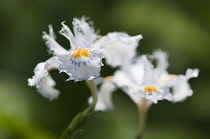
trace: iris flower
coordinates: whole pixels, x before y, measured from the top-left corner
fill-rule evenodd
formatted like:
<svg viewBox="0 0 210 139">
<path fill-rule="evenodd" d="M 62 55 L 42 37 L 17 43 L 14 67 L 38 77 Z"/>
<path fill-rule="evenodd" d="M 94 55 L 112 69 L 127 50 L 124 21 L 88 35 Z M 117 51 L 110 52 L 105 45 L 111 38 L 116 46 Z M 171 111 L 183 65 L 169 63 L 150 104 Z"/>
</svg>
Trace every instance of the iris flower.
<svg viewBox="0 0 210 139">
<path fill-rule="evenodd" d="M 95 31 L 86 21 L 85 16 L 80 19 L 74 18 L 73 23 L 73 29 L 74 35 L 67 25 L 62 22 L 62 28 L 60 34 L 67 38 L 70 43 L 70 50 L 65 49 L 59 44 L 56 42 L 55 37 L 52 26 L 49 26 L 49 35 L 45 31 L 43 34 L 43 38 L 46 44 L 50 51 L 54 56 L 48 60 L 44 62 L 39 63 L 36 67 L 34 71 L 35 75 L 32 78 L 28 79 L 28 86 L 35 86 L 41 94 L 51 100 L 55 99 L 59 95 L 59 91 L 53 88 L 55 85 L 55 83 L 51 77 L 50 78 L 49 71 L 52 69 L 57 69 L 61 72 L 66 72 L 69 76 L 68 80 L 74 80 L 75 82 L 85 80 L 92 80 L 100 75 L 101 66 L 103 66 L 102 60 L 103 56 L 103 51 L 102 46 L 98 43 L 93 43 L 99 36 L 95 32 Z"/>
<path fill-rule="evenodd" d="M 112 90 L 108 89 L 103 89 L 103 88 L 99 90 L 99 96 L 106 96 L 104 97 L 99 97 L 98 103 L 103 103 L 103 105 L 107 106 L 105 110 L 112 108 L 114 108 L 109 106 L 111 103 L 108 106 L 105 102 L 112 102 L 110 95 L 110 91 L 115 90 L 115 88 L 121 88 L 137 105 L 141 105 L 142 98 L 148 100 L 147 103 L 156 103 L 160 100 L 164 100 L 164 99 L 175 102 L 182 101 L 187 97 L 192 95 L 193 93 L 188 82 L 189 79 L 198 76 L 199 70 L 197 69 L 188 69 L 185 75 L 180 75 L 170 74 L 167 72 L 168 64 L 167 59 L 167 55 L 163 52 L 159 50 L 159 51 L 154 52 L 152 56 L 143 55 L 137 58 L 129 63 L 123 65 L 121 69 L 115 72 L 114 76 L 104 78 L 104 83 L 103 81 L 102 86 L 108 82 L 113 84 L 116 86 Z M 99 107 L 96 107 L 96 110 L 104 110 Z M 156 66 L 153 65 L 154 62 L 156 62 Z M 109 98 L 110 100 L 106 100 Z"/>
</svg>

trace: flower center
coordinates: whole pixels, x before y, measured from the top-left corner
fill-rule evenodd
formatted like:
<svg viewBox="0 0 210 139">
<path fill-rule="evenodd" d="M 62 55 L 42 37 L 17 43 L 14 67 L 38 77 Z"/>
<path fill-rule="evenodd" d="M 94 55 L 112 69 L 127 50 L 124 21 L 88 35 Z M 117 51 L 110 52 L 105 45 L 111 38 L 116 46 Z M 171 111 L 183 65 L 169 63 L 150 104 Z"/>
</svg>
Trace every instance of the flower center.
<svg viewBox="0 0 210 139">
<path fill-rule="evenodd" d="M 157 91 L 157 87 L 153 86 L 145 86 L 144 89 L 146 92 L 151 93 L 152 92 L 156 92 Z"/>
<path fill-rule="evenodd" d="M 72 54 L 75 59 L 78 58 L 83 57 L 81 56 L 86 57 L 90 56 L 90 53 L 88 49 L 81 50 L 83 49 L 79 48 L 77 50 L 72 53 Z"/>
</svg>

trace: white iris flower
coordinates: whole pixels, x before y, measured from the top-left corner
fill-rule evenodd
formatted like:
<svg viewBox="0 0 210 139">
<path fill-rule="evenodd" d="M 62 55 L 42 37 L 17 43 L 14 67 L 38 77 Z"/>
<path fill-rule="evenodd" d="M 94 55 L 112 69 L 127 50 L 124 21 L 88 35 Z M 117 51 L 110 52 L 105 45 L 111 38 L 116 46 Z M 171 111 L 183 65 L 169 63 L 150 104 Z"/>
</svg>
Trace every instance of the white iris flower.
<svg viewBox="0 0 210 139">
<path fill-rule="evenodd" d="M 164 53 L 160 51 L 156 51 L 152 56 L 152 57 L 156 62 L 156 67 L 152 64 L 152 60 L 149 60 L 147 56 L 144 55 L 136 59 L 134 62 L 122 67 L 122 69 L 117 71 L 114 75 L 114 82 L 118 85 L 122 86 L 123 90 L 133 99 L 133 101 L 140 105 L 141 99 L 143 97 L 151 101 L 156 104 L 158 100 L 164 100 L 162 99 L 172 100 L 172 96 L 169 88 L 171 84 L 171 80 L 168 80 L 164 82 L 161 81 L 161 78 L 167 74 L 167 69 L 168 65 L 167 60 L 167 55 Z"/>
<path fill-rule="evenodd" d="M 55 83 L 50 76 L 48 72 L 52 69 L 57 69 L 61 72 L 67 73 L 71 77 L 67 80 L 74 80 L 75 82 L 85 80 L 90 80 L 99 76 L 100 74 L 101 66 L 103 66 L 102 60 L 103 56 L 102 51 L 102 46 L 98 43 L 93 43 L 99 36 L 95 32 L 93 28 L 87 23 L 85 18 L 83 16 L 80 20 L 76 18 L 73 21 L 73 29 L 74 35 L 72 32 L 62 21 L 62 28 L 60 34 L 64 36 L 69 40 L 70 44 L 70 49 L 68 50 L 65 49 L 60 45 L 56 42 L 52 26 L 49 26 L 49 35 L 44 31 L 43 38 L 45 41 L 47 46 L 50 50 L 50 51 L 54 56 L 45 62 L 42 62 L 37 65 L 34 71 L 35 75 L 29 79 L 28 78 L 29 86 L 35 86 L 42 95 L 52 100 L 58 96 L 59 92 L 57 89 L 54 89 Z"/>
<path fill-rule="evenodd" d="M 117 87 L 122 89 L 137 105 L 141 105 L 142 98 L 149 100 L 148 103 L 156 103 L 160 100 L 164 99 L 175 102 L 182 101 L 187 97 L 192 95 L 192 91 L 188 83 L 189 78 L 198 77 L 199 69 L 188 69 L 185 75 L 180 75 L 168 74 L 167 69 L 168 68 L 167 55 L 161 51 L 155 51 L 152 56 L 148 56 L 152 59 L 151 60 L 145 55 L 138 58 L 133 62 L 129 64 L 125 65 L 119 70 L 115 72 L 114 76 L 109 77 L 104 79 L 104 85 L 108 82 L 112 83 L 116 85 L 112 90 L 113 90 Z M 107 93 L 107 89 L 101 89 L 99 95 L 103 96 Z M 104 103 L 102 96 L 98 101 L 102 106 L 101 102 L 105 106 L 108 104 Z M 151 63 L 155 61 L 156 63 L 156 67 Z M 105 98 L 110 98 L 110 100 L 105 102 L 111 101 L 111 97 L 106 97 Z M 107 106 L 105 110 L 111 108 Z M 108 91 L 109 96 L 111 95 L 110 91 Z M 100 110 L 99 108 L 95 110 Z"/>
</svg>

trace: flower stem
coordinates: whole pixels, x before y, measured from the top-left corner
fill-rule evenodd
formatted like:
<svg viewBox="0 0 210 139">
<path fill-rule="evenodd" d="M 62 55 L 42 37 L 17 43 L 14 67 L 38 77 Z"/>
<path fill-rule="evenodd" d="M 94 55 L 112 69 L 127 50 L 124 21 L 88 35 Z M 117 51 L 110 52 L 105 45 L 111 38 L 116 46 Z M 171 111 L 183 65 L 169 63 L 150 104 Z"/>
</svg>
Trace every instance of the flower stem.
<svg viewBox="0 0 210 139">
<path fill-rule="evenodd" d="M 150 102 L 147 100 L 143 98 L 142 97 L 142 101 L 138 106 L 139 117 L 140 127 L 139 132 L 136 138 L 137 139 L 142 139 L 143 137 L 143 135 L 146 125 L 147 112 L 148 112 L 150 106 Z"/>
<path fill-rule="evenodd" d="M 89 106 L 84 112 L 85 116 L 87 114 L 91 114 L 93 112 L 97 102 L 97 94 L 98 90 L 97 92 L 97 87 L 94 80 L 89 80 L 91 81 L 86 81 L 86 83 L 90 89 L 91 94 L 93 102 L 92 100 L 92 102 Z"/>
<path fill-rule="evenodd" d="M 82 129 L 80 129 L 94 110 L 95 106 L 97 102 L 97 87 L 94 81 L 95 80 L 89 80 L 91 81 L 86 81 L 87 84 L 90 89 L 91 94 L 93 102 L 92 100 L 92 102 L 84 111 L 79 113 L 74 117 L 72 121 L 66 128 L 61 135 L 59 139 L 68 139 L 68 137 L 71 137 L 71 139 L 78 139 L 81 135 L 84 130 Z"/>
</svg>

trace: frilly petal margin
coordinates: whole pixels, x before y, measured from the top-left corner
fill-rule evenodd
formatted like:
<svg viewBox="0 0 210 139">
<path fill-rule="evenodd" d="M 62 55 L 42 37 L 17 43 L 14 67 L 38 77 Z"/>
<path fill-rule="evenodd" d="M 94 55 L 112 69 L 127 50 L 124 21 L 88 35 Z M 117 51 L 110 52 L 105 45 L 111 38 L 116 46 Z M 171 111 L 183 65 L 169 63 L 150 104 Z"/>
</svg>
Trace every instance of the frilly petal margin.
<svg viewBox="0 0 210 139">
<path fill-rule="evenodd" d="M 58 55 L 63 54 L 61 53 L 68 51 L 61 46 L 61 45 L 56 42 L 54 33 L 53 32 L 53 28 L 50 24 L 49 26 L 49 34 L 48 34 L 45 32 L 43 32 L 43 36 L 42 37 L 45 41 L 46 46 L 49 48 L 50 52 L 54 54 L 54 55 Z"/>
<path fill-rule="evenodd" d="M 173 91 L 173 100 L 171 101 L 175 102 L 179 102 L 183 101 L 188 97 L 193 95 L 193 93 L 192 89 L 191 89 L 189 84 L 188 81 L 190 78 L 194 78 L 198 77 L 199 71 L 198 69 L 187 69 L 186 74 L 184 75 L 180 75 L 178 76 L 176 81 L 172 87 Z"/>
<path fill-rule="evenodd" d="M 83 17 L 80 19 L 74 18 L 73 23 L 72 22 L 73 26 L 74 35 L 68 26 L 64 24 L 66 22 L 62 22 L 62 29 L 58 32 L 62 35 L 68 39 L 70 43 L 71 49 L 72 50 L 74 51 L 75 50 L 79 47 L 82 49 L 91 47 L 93 43 L 98 37 L 97 32 L 96 34 L 94 28 L 89 25 L 86 21 L 87 18 Z"/>
<path fill-rule="evenodd" d="M 72 54 L 73 53 L 69 52 L 60 56 L 57 57 L 59 57 L 59 61 L 61 61 L 61 63 L 58 68 L 60 72 L 64 72 L 68 74 L 71 77 L 66 81 L 72 80 L 76 81 L 74 82 L 85 80 L 91 80 L 98 77 L 100 75 L 101 67 L 102 66 L 103 66 L 102 60 L 103 56 L 103 50 L 100 45 L 96 45 L 88 49 L 90 54 L 88 57 L 83 57 L 82 55 L 79 59 L 75 59 Z"/>
<path fill-rule="evenodd" d="M 115 67 L 123 65 L 123 63 L 131 61 L 132 59 L 136 54 L 136 48 L 138 45 L 139 40 L 143 39 L 142 35 L 133 36 L 129 36 L 129 35 L 125 33 L 113 32 L 114 33 L 109 33 L 105 36 L 102 37 L 96 41 L 96 43 L 100 43 L 103 46 L 104 50 L 104 54 L 106 61 L 106 63 L 113 67 Z"/>
<path fill-rule="evenodd" d="M 91 46 L 92 44 L 99 36 L 95 31 L 94 27 L 92 25 L 93 22 L 88 22 L 86 21 L 90 18 L 88 17 L 83 16 L 83 17 L 80 18 L 82 19 L 74 18 L 73 23 L 73 27 L 75 35 L 75 37 L 79 40 L 77 41 L 84 42 L 87 47 L 86 48 Z"/>
<path fill-rule="evenodd" d="M 58 32 L 69 40 L 70 44 L 72 50 L 75 50 L 77 45 L 78 45 L 76 40 L 72 32 L 67 25 L 63 24 L 66 22 L 64 21 L 60 24 L 62 25 L 62 29 Z"/>
<path fill-rule="evenodd" d="M 49 74 L 48 74 L 44 76 L 43 76 L 41 80 L 40 81 L 40 86 L 38 87 L 37 88 L 40 93 L 45 97 L 52 101 L 53 100 L 57 98 L 60 93 L 61 92 L 53 87 L 57 84 L 55 82 Z"/>
<path fill-rule="evenodd" d="M 57 98 L 60 93 L 61 92 L 54 88 L 53 88 L 56 84 L 49 74 L 48 71 L 55 68 L 56 69 L 57 69 L 60 63 L 57 57 L 53 57 L 51 58 L 45 62 L 42 62 L 38 64 L 35 68 L 34 73 L 35 75 L 31 78 L 28 79 L 28 85 L 31 86 L 36 86 L 37 90 L 45 97 L 50 99 L 51 100 Z"/>
</svg>

